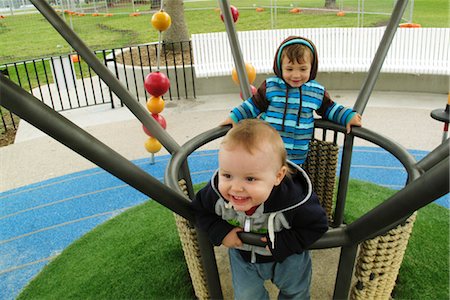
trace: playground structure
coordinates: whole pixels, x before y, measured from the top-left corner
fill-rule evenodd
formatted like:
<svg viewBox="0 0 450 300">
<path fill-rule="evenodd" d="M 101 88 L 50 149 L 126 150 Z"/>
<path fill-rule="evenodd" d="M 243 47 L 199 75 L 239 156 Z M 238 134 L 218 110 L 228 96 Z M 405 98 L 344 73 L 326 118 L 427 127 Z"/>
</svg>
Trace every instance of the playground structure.
<svg viewBox="0 0 450 300">
<path fill-rule="evenodd" d="M 344 298 L 348 295 L 351 275 L 359 244 L 364 241 L 362 249 L 373 249 L 373 239 L 389 230 L 388 237 L 393 235 L 390 230 L 394 228 L 401 234 L 410 230 L 413 217 L 405 222 L 414 211 L 436 199 L 448 192 L 448 140 L 418 163 L 399 145 L 365 128 L 355 128 L 351 135 L 345 135 L 343 156 L 339 181 L 337 202 L 333 217 L 333 226 L 322 239 L 315 244 L 314 248 L 342 247 L 341 256 L 334 298 Z M 46 5 L 43 1 L 34 1 L 36 6 L 103 79 L 114 88 L 114 91 L 136 116 L 173 155 L 166 177 L 167 186 L 162 184 L 121 157 L 116 153 L 46 107 L 4 77 L 1 77 L 0 84 L 4 92 L 1 104 L 64 144 L 172 210 L 183 217 L 182 221 L 196 236 L 195 240 L 190 238 L 188 242 L 199 246 L 206 276 L 204 276 L 207 295 L 201 294 L 200 298 L 220 298 L 221 294 L 216 275 L 212 247 L 202 233 L 190 229 L 194 218 L 189 207 L 189 200 L 183 196 L 178 185 L 181 178 L 185 179 L 185 187 L 189 197 L 193 197 L 186 157 L 201 145 L 224 134 L 228 128 L 217 128 L 206 132 L 181 147 L 177 145 L 125 90 L 72 32 L 63 26 L 58 26 L 59 20 Z M 343 214 L 352 146 L 355 137 L 371 141 L 392 153 L 403 163 L 408 173 L 408 183 L 405 188 L 358 220 L 348 225 L 343 225 Z M 363 113 L 385 55 L 398 23 L 398 18 L 406 1 L 399 1 L 381 44 L 355 106 L 358 112 Z M 243 62 L 239 60 L 239 44 L 233 33 L 232 23 L 226 1 L 224 1 L 222 9 L 228 34 L 232 43 L 234 35 L 236 64 L 244 96 L 249 93 L 249 85 L 244 83 L 246 77 Z M 356 290 L 369 290 L 370 277 L 374 277 L 379 285 L 376 289 L 380 290 L 383 283 L 378 280 L 380 274 L 385 272 L 384 268 L 375 273 L 375 268 L 365 265 L 363 260 L 358 261 L 357 274 L 367 275 L 368 281 L 362 280 Z M 316 123 L 317 127 L 322 129 L 324 138 L 330 132 L 334 132 L 333 137 L 341 133 L 344 129 L 330 123 L 321 121 Z M 400 241 L 398 252 L 404 251 L 408 236 L 394 240 Z M 334 182 L 334 177 L 330 180 L 332 169 L 325 176 L 328 182 Z M 311 153 L 324 153 L 313 149 Z M 362 274 L 365 267 L 369 274 Z M 336 148 L 331 144 L 331 153 Z M 243 241 L 251 242 L 246 236 Z"/>
</svg>

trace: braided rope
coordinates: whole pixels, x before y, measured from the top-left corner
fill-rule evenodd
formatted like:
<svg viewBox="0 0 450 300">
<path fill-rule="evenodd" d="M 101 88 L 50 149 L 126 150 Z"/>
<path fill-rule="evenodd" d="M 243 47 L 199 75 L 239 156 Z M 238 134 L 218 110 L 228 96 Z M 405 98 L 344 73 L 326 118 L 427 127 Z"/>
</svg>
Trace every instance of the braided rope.
<svg viewBox="0 0 450 300">
<path fill-rule="evenodd" d="M 313 189 L 317 195 L 322 206 L 326 211 L 329 221 L 331 222 L 332 215 L 333 199 L 336 179 L 336 173 L 339 147 L 333 143 L 314 139 L 310 143 L 310 148 L 306 162 L 304 166 L 305 170 L 309 175 L 313 185 Z"/>
<path fill-rule="evenodd" d="M 195 229 L 189 221 L 182 217 L 174 213 L 177 228 L 182 246 L 185 258 L 191 278 L 195 293 L 198 299 L 210 299 L 202 261 L 200 251 L 198 244 L 197 234 Z M 188 194 L 185 180 L 180 180 L 179 185 L 185 194 Z"/>
<path fill-rule="evenodd" d="M 407 219 L 405 223 L 398 226 L 385 234 L 366 241 L 361 244 L 358 259 L 355 270 L 355 276 L 357 280 L 351 291 L 350 299 L 390 299 L 408 243 L 416 216 L 415 213 Z"/>
</svg>

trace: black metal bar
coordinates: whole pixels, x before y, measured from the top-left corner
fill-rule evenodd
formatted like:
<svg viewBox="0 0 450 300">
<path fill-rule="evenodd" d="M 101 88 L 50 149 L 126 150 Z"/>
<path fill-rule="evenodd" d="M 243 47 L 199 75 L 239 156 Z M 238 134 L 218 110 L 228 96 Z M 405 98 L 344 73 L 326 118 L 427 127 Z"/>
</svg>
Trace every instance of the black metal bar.
<svg viewBox="0 0 450 300">
<path fill-rule="evenodd" d="M 342 155 L 340 173 L 338 182 L 338 186 L 336 202 L 336 206 L 334 211 L 333 222 L 333 227 L 337 227 L 344 223 L 344 214 L 346 198 L 347 194 L 349 177 L 350 171 L 354 138 L 352 134 L 345 135 L 344 145 L 342 151 Z"/>
<path fill-rule="evenodd" d="M 120 51 L 121 51 L 122 61 L 124 75 L 127 89 L 129 91 L 130 88 L 129 87 L 127 72 L 126 67 L 124 55 L 123 48 L 121 48 Z"/>
<path fill-rule="evenodd" d="M 337 277 L 336 278 L 333 299 L 348 299 L 349 290 L 350 290 L 353 271 L 354 266 L 354 262 L 356 258 L 358 245 L 353 245 L 347 246 L 341 248 L 340 258 L 339 261 Z"/>
<path fill-rule="evenodd" d="M 14 68 L 15 68 L 17 78 L 19 86 L 22 87 L 22 85 L 19 72 L 16 61 L 14 64 Z"/>
<path fill-rule="evenodd" d="M 139 93 L 138 88 L 136 82 L 136 75 L 134 62 L 133 51 L 132 47 L 129 47 L 130 58 L 131 62 L 133 76 L 135 88 L 136 95 L 136 99 L 139 103 Z M 126 65 L 125 58 L 122 56 L 124 66 L 124 70 L 126 70 Z"/>
<path fill-rule="evenodd" d="M 183 74 L 184 81 L 185 93 L 185 97 L 187 100 L 188 96 L 187 88 L 186 75 L 185 64 L 184 59 L 184 55 L 183 42 L 180 42 L 180 48 L 182 60 Z"/>
<path fill-rule="evenodd" d="M 68 56 L 71 73 L 72 81 L 74 85 L 74 88 L 76 96 L 78 107 L 81 107 L 81 105 L 78 92 L 76 75 L 72 61 L 72 55 L 69 54 Z M 78 64 L 80 68 L 80 71 L 81 79 L 83 83 L 83 88 L 84 86 L 83 74 L 81 68 L 81 63 L 78 59 Z M 84 91 L 86 102 L 87 104 L 87 98 L 86 91 Z M 77 55 L 77 56 L 79 60 L 78 53 Z"/>
<path fill-rule="evenodd" d="M 223 295 L 222 292 L 217 264 L 215 257 L 213 245 L 211 244 L 206 235 L 203 231 L 196 227 L 197 236 L 198 240 L 199 248 L 201 255 L 202 264 L 205 272 L 206 278 L 209 294 L 210 299 L 223 299 Z"/>
<path fill-rule="evenodd" d="M 189 220 L 194 220 L 194 216 L 188 200 L 180 193 L 176 192 L 159 181 L 83 130 L 41 102 L 33 96 L 17 86 L 3 75 L 0 75 L 0 88 L 2 92 L 2 96 L 0 99 L 0 104 L 20 117 L 66 146 L 141 192 L 178 214 Z"/>
<path fill-rule="evenodd" d="M 24 67 L 27 78 L 27 80 L 29 87 L 30 94 L 33 94 L 32 89 L 32 85 L 30 79 L 29 73 L 28 71 L 27 64 L 28 63 L 24 62 Z"/>
<path fill-rule="evenodd" d="M 378 48 L 368 72 L 367 76 L 361 89 L 358 96 L 353 109 L 362 115 L 372 92 L 378 77 L 384 61 L 396 32 L 398 26 L 401 20 L 403 14 L 407 6 L 408 0 L 397 0 L 395 5 L 388 24 L 381 40 Z"/>
<path fill-rule="evenodd" d="M 162 50 L 164 53 L 165 62 L 165 66 L 167 78 L 168 78 L 170 83 L 169 88 L 169 97 L 171 101 L 172 99 L 172 82 L 170 80 L 170 74 L 168 64 L 167 53 L 166 49 L 166 45 L 164 42 L 162 45 Z M 159 55 L 161 55 L 160 53 Z M 156 48 L 156 45 L 155 46 Z"/>
<path fill-rule="evenodd" d="M 61 110 L 64 110 L 64 105 L 62 99 L 61 90 L 59 84 L 58 76 L 54 76 L 54 78 L 53 78 L 57 88 L 59 99 L 59 101 L 61 105 Z M 56 75 L 56 69 L 55 71 L 54 61 L 53 57 L 50 58 L 51 62 L 51 67 L 53 71 L 53 74 Z"/>
<path fill-rule="evenodd" d="M 61 69 L 64 80 L 65 88 L 70 109 L 72 109 L 72 103 L 69 91 L 69 88 L 66 74 L 63 61 L 62 58 L 62 56 L 59 56 L 59 58 L 61 65 Z M 70 57 L 69 58 L 70 60 Z M 72 74 L 73 76 L 73 73 Z M 62 99 L 61 100 L 62 102 Z"/>
<path fill-rule="evenodd" d="M 180 94 L 178 81 L 177 66 L 176 59 L 175 48 L 174 44 L 172 44 L 172 48 L 173 64 L 175 77 L 176 87 L 178 101 L 180 98 Z"/>
<path fill-rule="evenodd" d="M 47 71 L 46 65 L 44 59 L 42 59 L 44 71 L 45 76 L 47 85 L 47 88 L 49 93 L 51 104 L 53 109 L 55 109 L 53 98 L 53 96 L 52 92 L 50 88 L 50 82 Z"/>
<path fill-rule="evenodd" d="M 194 70 L 192 56 L 193 58 L 192 49 L 192 44 L 190 40 L 189 42 L 189 46 L 190 58 L 191 76 L 192 80 L 193 92 L 194 99 L 196 98 L 195 85 L 195 81 Z"/>
<path fill-rule="evenodd" d="M 91 88 L 94 101 L 94 105 L 97 104 L 95 92 L 95 89 L 93 83 L 92 74 L 90 66 L 88 66 L 89 79 L 90 79 Z M 86 103 L 89 107 L 88 99 L 86 95 Z M 84 78 L 80 78 L 83 80 L 84 82 Z M 95 53 L 94 54 L 95 56 Z"/>
<path fill-rule="evenodd" d="M 103 92 L 102 79 L 98 76 L 97 75 L 98 79 L 100 90 L 102 101 L 102 103 L 106 103 L 105 98 L 105 96 Z M 107 66 L 106 55 L 105 49 L 101 51 L 103 60 L 105 66 Z M 110 97 L 112 105 L 111 109 L 112 108 L 114 108 L 114 103 L 113 105 L 112 100 Z"/>
<path fill-rule="evenodd" d="M 41 101 L 44 101 L 44 97 L 43 96 L 41 87 L 38 73 L 36 65 L 35 59 L 32 60 L 35 73 L 38 86 L 40 95 L 41 97 Z"/>
<path fill-rule="evenodd" d="M 3 113 L 1 105 L 0 107 L 0 114 L 4 130 L 4 132 L 3 133 L 7 132 L 8 129 L 7 126 Z"/>
<path fill-rule="evenodd" d="M 81 63 L 78 63 L 80 73 L 81 81 L 83 88 L 83 93 L 85 97 L 86 101 L 86 105 L 90 105 L 88 103 L 88 97 L 86 88 L 84 80 L 84 75 Z M 73 72 L 72 75 L 75 75 L 75 72 Z M 78 89 L 79 88 L 74 89 L 77 91 Z M 77 93 L 77 98 L 78 96 L 78 91 Z M 88 67 L 89 69 L 89 66 Z M 76 87 L 76 84 L 75 85 Z"/>
<path fill-rule="evenodd" d="M 145 85 L 144 68 L 142 59 L 141 48 L 139 45 L 137 48 L 138 50 L 140 66 L 141 72 L 142 81 Z M 144 90 L 144 98 L 147 98 L 147 93 L 145 87 Z M 138 96 L 138 100 L 139 102 L 139 98 Z M 146 101 L 146 99 L 143 100 Z"/>
</svg>

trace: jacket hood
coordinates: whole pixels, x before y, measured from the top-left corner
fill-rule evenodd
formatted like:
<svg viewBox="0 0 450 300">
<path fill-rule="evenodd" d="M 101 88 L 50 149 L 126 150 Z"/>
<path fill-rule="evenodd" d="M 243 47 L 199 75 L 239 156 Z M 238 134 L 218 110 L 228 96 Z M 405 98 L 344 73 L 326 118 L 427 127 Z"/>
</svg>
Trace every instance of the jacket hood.
<svg viewBox="0 0 450 300">
<path fill-rule="evenodd" d="M 286 211 L 297 207 L 309 200 L 312 194 L 312 184 L 306 172 L 300 167 L 292 162 L 288 161 L 289 166 L 293 172 L 290 176 L 286 176 L 278 186 L 274 187 L 268 199 L 264 203 L 264 213 L 273 213 Z M 218 172 L 217 170 L 211 180 L 211 185 L 212 187 L 219 197 L 223 198 L 218 189 Z M 279 200 L 283 198 L 283 202 Z"/>
<path fill-rule="evenodd" d="M 294 44 L 301 44 L 305 45 L 312 51 L 313 55 L 313 61 L 309 80 L 313 80 L 316 78 L 318 67 L 318 58 L 317 51 L 316 47 L 312 41 L 303 37 L 297 36 L 290 36 L 282 42 L 277 50 L 275 55 L 273 69 L 275 74 L 280 78 L 282 78 L 281 63 L 281 55 L 282 51 L 286 46 Z"/>
</svg>

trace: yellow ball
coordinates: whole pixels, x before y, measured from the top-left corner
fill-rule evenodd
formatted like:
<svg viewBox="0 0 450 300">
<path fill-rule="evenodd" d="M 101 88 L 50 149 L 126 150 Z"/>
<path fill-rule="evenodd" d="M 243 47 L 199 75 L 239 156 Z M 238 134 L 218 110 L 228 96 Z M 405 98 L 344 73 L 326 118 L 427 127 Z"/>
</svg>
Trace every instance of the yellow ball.
<svg viewBox="0 0 450 300">
<path fill-rule="evenodd" d="M 159 31 L 164 31 L 170 27 L 171 23 L 171 16 L 162 10 L 158 12 L 157 12 L 152 16 L 151 23 L 154 28 Z"/>
<path fill-rule="evenodd" d="M 154 137 L 150 137 L 145 143 L 144 145 L 146 150 L 150 153 L 156 153 L 161 150 L 162 146 L 160 142 L 155 138 Z"/>
<path fill-rule="evenodd" d="M 148 110 L 153 114 L 158 114 L 164 110 L 165 104 L 164 100 L 160 97 L 153 97 L 153 96 L 147 101 L 146 105 Z"/>
<path fill-rule="evenodd" d="M 252 85 L 256 78 L 256 70 L 254 66 L 250 63 L 245 63 L 245 66 L 247 74 L 247 75 L 250 85 L 251 83 Z M 234 68 L 232 71 L 232 78 L 234 82 L 235 82 L 238 86 L 240 82 L 238 77 L 237 70 Z"/>
</svg>

